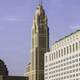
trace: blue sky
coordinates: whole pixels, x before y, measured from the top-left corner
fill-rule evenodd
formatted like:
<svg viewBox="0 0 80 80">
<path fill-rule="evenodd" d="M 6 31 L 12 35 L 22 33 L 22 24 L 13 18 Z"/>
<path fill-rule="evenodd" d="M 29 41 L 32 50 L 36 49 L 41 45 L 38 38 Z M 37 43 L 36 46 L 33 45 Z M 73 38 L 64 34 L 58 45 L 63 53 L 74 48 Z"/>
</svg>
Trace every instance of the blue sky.
<svg viewBox="0 0 80 80">
<path fill-rule="evenodd" d="M 11 75 L 23 75 L 25 71 L 26 66 L 30 60 L 30 56 L 31 42 L 31 33 L 32 23 L 33 17 L 35 13 L 36 7 L 38 4 L 39 0 L 0 0 L 0 57 L 6 64 L 8 68 L 10 76 Z M 57 40 L 58 40 L 66 35 L 70 34 L 71 33 L 78 29 L 80 29 L 80 0 L 44 0 L 43 3 L 44 8 L 48 18 L 48 25 L 50 29 L 50 46 Z"/>
</svg>

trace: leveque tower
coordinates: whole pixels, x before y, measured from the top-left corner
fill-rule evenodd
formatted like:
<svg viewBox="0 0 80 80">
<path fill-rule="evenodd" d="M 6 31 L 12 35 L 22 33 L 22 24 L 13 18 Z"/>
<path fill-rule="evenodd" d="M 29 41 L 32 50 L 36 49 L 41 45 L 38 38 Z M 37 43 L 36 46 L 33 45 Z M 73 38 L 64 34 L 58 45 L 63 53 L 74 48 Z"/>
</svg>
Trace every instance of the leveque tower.
<svg viewBox="0 0 80 80">
<path fill-rule="evenodd" d="M 31 74 L 32 80 L 44 80 L 44 53 L 48 51 L 49 49 L 49 30 L 47 21 L 47 17 L 45 13 L 45 9 L 44 11 L 43 6 L 42 4 L 39 4 L 36 9 L 36 11 L 33 19 L 32 34 L 32 42 L 31 57 Z"/>
</svg>

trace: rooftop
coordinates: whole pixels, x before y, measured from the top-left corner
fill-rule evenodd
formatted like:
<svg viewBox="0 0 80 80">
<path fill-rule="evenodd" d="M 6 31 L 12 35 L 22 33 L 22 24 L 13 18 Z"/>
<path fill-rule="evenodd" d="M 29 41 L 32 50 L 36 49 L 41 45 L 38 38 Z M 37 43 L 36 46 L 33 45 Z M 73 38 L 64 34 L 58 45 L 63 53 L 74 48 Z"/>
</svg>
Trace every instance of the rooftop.
<svg viewBox="0 0 80 80">
<path fill-rule="evenodd" d="M 64 37 L 53 43 L 53 45 L 58 42 L 64 39 L 65 38 L 66 38 L 78 32 L 80 32 L 80 30 L 76 30 L 76 31 Z"/>
</svg>

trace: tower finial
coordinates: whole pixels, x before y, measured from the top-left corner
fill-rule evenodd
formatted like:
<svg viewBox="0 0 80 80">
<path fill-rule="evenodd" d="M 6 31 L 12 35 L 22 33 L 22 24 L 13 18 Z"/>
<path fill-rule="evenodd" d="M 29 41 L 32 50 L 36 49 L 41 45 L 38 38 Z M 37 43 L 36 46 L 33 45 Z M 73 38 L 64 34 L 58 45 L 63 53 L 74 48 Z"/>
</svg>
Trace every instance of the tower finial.
<svg viewBox="0 0 80 80">
<path fill-rule="evenodd" d="M 43 5 L 43 1 L 41 0 L 39 0 L 39 4 L 42 5 Z"/>
</svg>

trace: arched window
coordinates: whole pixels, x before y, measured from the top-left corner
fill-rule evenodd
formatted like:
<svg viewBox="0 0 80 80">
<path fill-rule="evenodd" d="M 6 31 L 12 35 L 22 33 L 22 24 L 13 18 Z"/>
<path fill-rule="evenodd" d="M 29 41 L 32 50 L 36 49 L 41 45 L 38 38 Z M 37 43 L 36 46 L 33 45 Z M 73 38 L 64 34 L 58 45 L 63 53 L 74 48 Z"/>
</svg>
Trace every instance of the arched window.
<svg viewBox="0 0 80 80">
<path fill-rule="evenodd" d="M 58 58 L 58 52 L 56 50 L 56 58 Z"/>
<path fill-rule="evenodd" d="M 68 46 L 67 45 L 67 55 L 69 52 Z"/>
<path fill-rule="evenodd" d="M 73 53 L 75 50 L 74 44 L 73 43 Z"/>
<path fill-rule="evenodd" d="M 60 56 L 60 49 L 59 51 L 59 58 Z"/>
<path fill-rule="evenodd" d="M 76 50 L 78 50 L 78 43 L 76 41 Z"/>
<path fill-rule="evenodd" d="M 54 53 L 54 60 L 56 56 L 55 53 L 54 51 Z"/>
<path fill-rule="evenodd" d="M 49 61 L 51 61 L 51 54 L 49 54 Z"/>
<path fill-rule="evenodd" d="M 52 54 L 52 61 L 53 59 L 53 52 Z"/>
<path fill-rule="evenodd" d="M 47 55 L 45 61 L 46 59 L 46 64 L 47 62 Z"/>
<path fill-rule="evenodd" d="M 61 49 L 61 56 L 63 56 L 63 49 Z"/>
<path fill-rule="evenodd" d="M 79 51 L 80 49 L 80 40 L 79 42 Z"/>
<path fill-rule="evenodd" d="M 66 49 L 64 47 L 64 55 L 66 55 Z"/>
<path fill-rule="evenodd" d="M 71 44 L 70 47 L 70 54 L 72 50 L 71 49 Z"/>
</svg>

